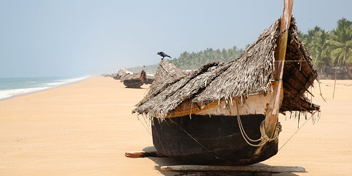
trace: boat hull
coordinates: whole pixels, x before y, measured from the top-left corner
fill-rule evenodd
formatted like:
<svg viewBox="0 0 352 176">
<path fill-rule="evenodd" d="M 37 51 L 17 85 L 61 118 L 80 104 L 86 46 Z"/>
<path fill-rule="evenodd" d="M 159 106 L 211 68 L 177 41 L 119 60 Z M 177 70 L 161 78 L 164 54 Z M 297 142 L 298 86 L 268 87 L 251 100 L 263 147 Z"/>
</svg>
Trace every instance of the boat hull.
<svg viewBox="0 0 352 176">
<path fill-rule="evenodd" d="M 141 80 L 126 80 L 122 82 L 124 83 L 124 85 L 128 88 L 139 88 L 145 83 Z"/>
<path fill-rule="evenodd" d="M 152 84 L 154 80 L 155 79 L 149 78 L 148 77 L 144 83 L 147 84 Z"/>
<path fill-rule="evenodd" d="M 171 118 L 167 118 L 162 121 L 158 121 L 158 119 L 154 117 L 154 123 L 152 126 L 153 143 L 158 152 L 175 159 L 190 164 L 213 165 L 248 165 L 260 162 L 274 156 L 278 150 L 278 143 L 275 141 L 268 142 L 258 156 L 254 154 L 258 147 L 254 147 L 247 144 L 240 132 L 236 116 L 217 116 L 193 115 Z M 256 139 L 260 138 L 260 125 L 266 115 L 261 114 L 259 115 L 241 115 L 242 124 L 248 136 L 252 139 Z"/>
</svg>

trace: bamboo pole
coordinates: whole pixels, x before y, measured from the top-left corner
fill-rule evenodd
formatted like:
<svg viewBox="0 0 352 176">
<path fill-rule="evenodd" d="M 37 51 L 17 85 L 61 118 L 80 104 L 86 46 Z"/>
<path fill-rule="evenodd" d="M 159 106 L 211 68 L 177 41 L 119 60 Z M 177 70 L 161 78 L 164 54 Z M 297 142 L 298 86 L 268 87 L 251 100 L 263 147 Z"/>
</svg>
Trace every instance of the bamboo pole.
<svg viewBox="0 0 352 176">
<path fill-rule="evenodd" d="M 336 78 L 337 80 L 336 75 L 336 68 L 335 70 L 335 79 L 334 84 L 333 95 L 332 99 L 334 99 L 335 90 L 336 84 Z"/>
<path fill-rule="evenodd" d="M 293 4 L 293 0 L 284 0 L 284 4 L 283 15 L 280 22 L 280 33 L 277 42 L 278 46 L 275 52 L 275 63 L 277 63 L 275 66 L 275 72 L 274 76 L 275 82 L 272 82 L 273 88 L 273 95 L 271 98 L 264 122 L 264 127 L 266 135 L 270 138 L 272 138 L 274 134 L 276 127 L 277 121 L 278 123 L 279 110 L 281 106 L 283 98 L 283 83 L 282 79 L 284 70 L 284 66 L 286 53 L 288 36 L 288 30 L 290 26 L 291 20 L 292 10 Z M 255 155 L 260 155 L 262 148 L 266 145 L 263 145 L 256 150 Z"/>
<path fill-rule="evenodd" d="M 285 58 L 287 45 L 288 35 L 288 30 L 290 26 L 293 3 L 293 0 L 284 0 L 284 6 L 283 15 L 281 19 L 280 26 L 280 34 L 278 38 L 278 47 L 275 53 L 275 59 L 277 64 L 276 71 L 274 77 L 276 81 L 273 85 L 274 95 L 270 101 L 269 108 L 266 115 L 265 122 L 265 129 L 267 136 L 271 138 L 273 136 L 278 119 L 279 111 L 282 102 L 283 96 L 283 82 L 282 80 L 284 69 Z"/>
</svg>

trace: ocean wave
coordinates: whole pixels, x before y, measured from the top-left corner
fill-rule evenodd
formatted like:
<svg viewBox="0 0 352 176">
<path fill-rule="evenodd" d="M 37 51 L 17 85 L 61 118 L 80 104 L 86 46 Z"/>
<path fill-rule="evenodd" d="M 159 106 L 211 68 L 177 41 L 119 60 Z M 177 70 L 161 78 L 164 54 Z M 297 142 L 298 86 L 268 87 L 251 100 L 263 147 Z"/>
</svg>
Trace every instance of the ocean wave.
<svg viewBox="0 0 352 176">
<path fill-rule="evenodd" d="M 54 82 L 46 83 L 46 85 L 51 86 L 58 86 L 66 84 L 68 84 L 84 80 L 85 79 L 89 78 L 89 76 L 83 76 L 85 77 L 71 78 L 63 79 L 59 79 Z"/>
<path fill-rule="evenodd" d="M 0 100 L 3 99 L 9 98 L 15 96 L 21 95 L 29 93 L 31 93 L 44 90 L 51 88 L 49 87 L 39 87 L 37 88 L 32 88 L 16 89 L 4 90 L 0 90 Z"/>
<path fill-rule="evenodd" d="M 0 100 L 1 100 L 25 94 L 32 93 L 44 90 L 61 86 L 74 83 L 89 78 L 89 76 L 83 76 L 85 77 L 69 78 L 45 78 L 45 81 L 42 80 L 38 81 L 38 84 L 34 84 L 36 82 L 32 80 L 16 79 L 15 79 L 11 81 L 11 85 L 13 85 L 14 80 L 16 80 L 18 85 L 21 85 L 21 82 L 23 82 L 22 86 L 25 86 L 25 83 L 31 82 L 33 85 L 29 87 L 18 87 L 14 88 L 12 87 L 8 89 L 0 89 Z M 34 79 L 32 78 L 27 78 L 30 79 Z M 36 78 L 39 79 L 41 78 Z"/>
</svg>

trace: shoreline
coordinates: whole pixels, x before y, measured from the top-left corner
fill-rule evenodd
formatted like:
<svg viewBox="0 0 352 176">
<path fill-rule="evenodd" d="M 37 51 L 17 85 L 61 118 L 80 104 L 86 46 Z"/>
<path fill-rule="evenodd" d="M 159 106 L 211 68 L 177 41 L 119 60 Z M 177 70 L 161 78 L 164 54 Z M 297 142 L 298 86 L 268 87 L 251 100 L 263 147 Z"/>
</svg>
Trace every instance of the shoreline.
<svg viewBox="0 0 352 176">
<path fill-rule="evenodd" d="M 0 98 L 0 101 L 2 101 L 18 97 L 26 95 L 40 92 L 52 89 L 61 88 L 59 87 L 67 86 L 72 84 L 76 84 L 80 82 L 88 79 L 92 77 L 96 77 L 94 76 L 87 76 L 87 77 L 80 80 L 75 81 L 66 83 L 63 83 L 59 85 L 51 86 L 53 87 L 44 88 L 40 90 L 36 90 L 24 93 L 20 93 L 15 95 L 13 95 L 9 97 L 4 98 Z"/>
</svg>

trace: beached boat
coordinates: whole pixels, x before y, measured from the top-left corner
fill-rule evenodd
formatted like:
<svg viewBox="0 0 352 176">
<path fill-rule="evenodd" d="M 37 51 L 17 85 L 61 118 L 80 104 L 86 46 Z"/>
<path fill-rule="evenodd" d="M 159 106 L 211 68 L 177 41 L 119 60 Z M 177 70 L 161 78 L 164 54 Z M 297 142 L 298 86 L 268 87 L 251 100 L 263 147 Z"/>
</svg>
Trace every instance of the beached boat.
<svg viewBox="0 0 352 176">
<path fill-rule="evenodd" d="M 317 77 L 317 72 L 313 67 L 312 60 L 298 35 L 298 30 L 295 24 L 295 19 L 291 17 L 292 1 L 285 1 L 284 13 L 282 18 L 275 21 L 268 29 L 264 30 L 257 40 L 250 46 L 236 60 L 225 63 L 214 62 L 205 65 L 189 74 L 165 60 L 161 61 L 155 75 L 155 79 L 148 93 L 136 106 L 133 112 L 144 116 L 152 121 L 152 131 L 153 143 L 159 154 L 191 164 L 216 165 L 248 165 L 265 160 L 275 155 L 278 151 L 278 136 L 281 130 L 281 126 L 278 120 L 279 113 L 296 112 L 313 114 L 320 111 L 320 107 L 312 103 L 306 94 L 311 94 L 309 88 Z"/>
<path fill-rule="evenodd" d="M 147 73 L 147 78 L 145 82 L 143 83 L 148 84 L 152 84 L 155 78 L 154 79 L 154 75 L 148 75 Z"/>
<path fill-rule="evenodd" d="M 335 79 L 333 78 L 340 79 L 352 79 L 352 62 L 350 63 L 345 62 L 340 66 L 334 66 L 336 67 L 329 66 L 325 66 L 324 74 L 318 75 L 326 78 Z"/>
<path fill-rule="evenodd" d="M 116 72 L 118 73 L 111 74 L 111 77 L 115 79 L 116 80 L 120 80 L 122 76 L 123 77 L 126 73 L 127 75 L 127 73 L 120 71 Z"/>
<path fill-rule="evenodd" d="M 122 75 L 120 79 L 127 88 L 139 88 L 143 85 L 146 80 L 146 74 L 144 70 L 140 71 L 142 72 L 134 73 L 127 73 Z"/>
</svg>

